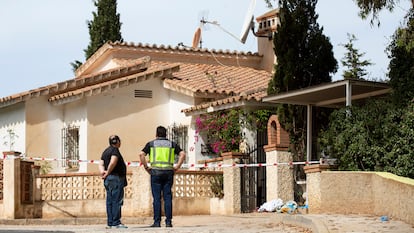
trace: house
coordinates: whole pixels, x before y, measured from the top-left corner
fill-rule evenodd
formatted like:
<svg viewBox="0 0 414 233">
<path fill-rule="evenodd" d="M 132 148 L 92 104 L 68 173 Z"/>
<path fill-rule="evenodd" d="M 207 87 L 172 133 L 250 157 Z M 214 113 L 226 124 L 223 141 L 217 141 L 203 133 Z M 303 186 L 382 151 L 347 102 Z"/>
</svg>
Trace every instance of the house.
<svg viewBox="0 0 414 233">
<path fill-rule="evenodd" d="M 275 60 L 271 40 L 266 37 L 258 37 L 258 53 L 201 49 L 128 43 L 108 42 L 95 52 L 76 72 L 74 78 L 7 97 L 0 98 L 0 137 L 7 136 L 7 130 L 12 129 L 18 137 L 13 149 L 23 152 L 23 156 L 34 158 L 46 158 L 52 162 L 53 172 L 83 172 L 98 171 L 94 161 L 99 160 L 103 150 L 108 144 L 108 135 L 115 134 L 120 136 L 122 142 L 121 151 L 127 161 L 137 161 L 139 152 L 147 142 L 155 137 L 155 129 L 159 124 L 170 128 L 169 132 L 174 132 L 174 137 L 187 152 L 186 163 L 195 163 L 203 157 L 200 153 L 202 141 L 198 140 L 194 126 L 195 116 L 203 113 L 236 107 L 253 107 L 270 105 L 261 101 L 266 94 L 267 86 L 272 74 L 273 65 Z M 2 151 L 8 150 L 4 145 L 0 145 Z M 260 28 L 262 33 L 270 28 Z M 267 21 L 268 17 L 258 18 Z"/>
</svg>

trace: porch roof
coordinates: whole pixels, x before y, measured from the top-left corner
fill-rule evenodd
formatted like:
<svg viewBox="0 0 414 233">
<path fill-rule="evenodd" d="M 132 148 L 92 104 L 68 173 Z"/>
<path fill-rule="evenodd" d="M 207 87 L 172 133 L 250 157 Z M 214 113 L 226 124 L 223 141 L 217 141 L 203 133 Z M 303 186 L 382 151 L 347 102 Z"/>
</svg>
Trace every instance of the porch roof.
<svg viewBox="0 0 414 233">
<path fill-rule="evenodd" d="M 307 140 L 306 144 L 307 154 L 307 161 L 310 161 L 312 150 L 312 106 L 331 107 L 350 106 L 352 101 L 364 99 L 387 94 L 391 92 L 391 87 L 385 83 L 357 80 L 343 80 L 334 82 L 318 85 L 302 89 L 270 96 L 263 98 L 264 103 L 265 102 L 280 104 L 284 104 L 307 105 Z"/>
<path fill-rule="evenodd" d="M 308 105 L 324 107 L 339 107 L 349 105 L 346 100 L 353 101 L 386 94 L 390 92 L 391 88 L 388 84 L 384 83 L 359 80 L 341 80 L 335 82 L 327 83 L 313 86 L 306 88 L 269 96 L 263 98 L 263 102 L 277 103 L 301 105 Z"/>
</svg>

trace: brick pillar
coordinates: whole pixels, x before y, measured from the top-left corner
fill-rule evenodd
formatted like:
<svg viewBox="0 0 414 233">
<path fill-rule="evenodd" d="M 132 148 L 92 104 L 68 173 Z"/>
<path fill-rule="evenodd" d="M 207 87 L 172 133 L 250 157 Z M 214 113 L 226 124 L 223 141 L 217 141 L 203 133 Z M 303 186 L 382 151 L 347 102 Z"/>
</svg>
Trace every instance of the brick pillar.
<svg viewBox="0 0 414 233">
<path fill-rule="evenodd" d="M 224 198 L 226 214 L 236 214 L 241 213 L 241 176 L 239 167 L 232 167 L 225 166 L 223 169 L 223 178 L 224 194 Z M 224 165 L 229 165 L 236 164 L 240 162 L 241 155 L 234 155 L 230 152 L 231 153 L 223 153 L 223 161 Z"/>
<path fill-rule="evenodd" d="M 290 165 L 281 164 L 283 165 L 267 166 L 266 169 L 266 193 L 267 201 L 269 201 L 280 198 L 285 202 L 290 200 L 294 200 L 294 184 L 293 171 Z M 264 146 L 266 154 L 266 162 L 268 165 L 272 164 L 287 163 L 292 162 L 292 154 L 288 152 L 289 142 L 289 136 L 287 132 L 281 128 L 280 124 L 276 115 L 272 115 L 269 119 L 268 124 L 268 145 Z"/>
<path fill-rule="evenodd" d="M 21 196 L 20 189 L 21 185 L 20 162 L 20 158 L 16 156 L 10 156 L 3 160 L 3 217 L 6 219 L 14 219 L 19 218 L 20 214 L 18 213 L 21 208 Z"/>
</svg>

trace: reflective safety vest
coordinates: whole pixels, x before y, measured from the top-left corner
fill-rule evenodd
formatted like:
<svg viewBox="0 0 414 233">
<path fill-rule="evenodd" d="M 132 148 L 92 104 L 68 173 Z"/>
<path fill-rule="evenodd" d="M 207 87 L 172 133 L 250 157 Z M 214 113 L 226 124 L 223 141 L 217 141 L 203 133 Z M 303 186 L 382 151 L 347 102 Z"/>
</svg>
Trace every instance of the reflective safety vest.
<svg viewBox="0 0 414 233">
<path fill-rule="evenodd" d="M 172 142 L 168 140 L 154 140 L 152 145 L 150 149 L 149 160 L 150 158 L 151 167 L 155 168 L 156 169 L 173 169 L 173 167 L 175 159 L 175 153 Z"/>
</svg>

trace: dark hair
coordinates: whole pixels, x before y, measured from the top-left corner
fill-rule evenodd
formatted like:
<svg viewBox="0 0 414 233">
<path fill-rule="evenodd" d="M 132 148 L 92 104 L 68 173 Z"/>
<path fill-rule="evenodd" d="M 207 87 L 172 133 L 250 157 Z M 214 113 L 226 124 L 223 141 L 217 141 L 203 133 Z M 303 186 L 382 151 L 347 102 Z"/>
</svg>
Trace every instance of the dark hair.
<svg viewBox="0 0 414 233">
<path fill-rule="evenodd" d="M 109 143 L 110 145 L 114 145 L 118 143 L 119 141 L 120 143 L 120 139 L 119 136 L 115 135 L 111 135 L 109 138 Z"/>
<path fill-rule="evenodd" d="M 165 137 L 167 136 L 167 132 L 166 128 L 162 126 L 158 126 L 156 130 L 156 137 Z"/>
</svg>

